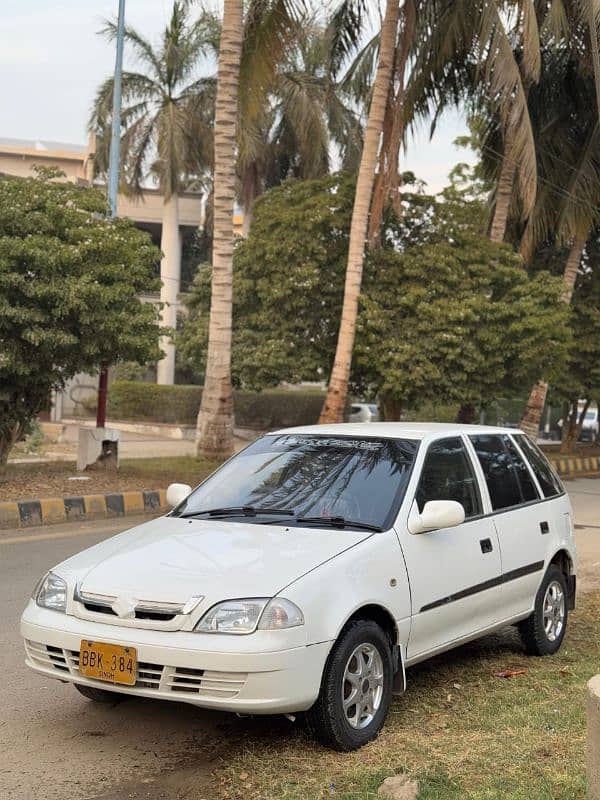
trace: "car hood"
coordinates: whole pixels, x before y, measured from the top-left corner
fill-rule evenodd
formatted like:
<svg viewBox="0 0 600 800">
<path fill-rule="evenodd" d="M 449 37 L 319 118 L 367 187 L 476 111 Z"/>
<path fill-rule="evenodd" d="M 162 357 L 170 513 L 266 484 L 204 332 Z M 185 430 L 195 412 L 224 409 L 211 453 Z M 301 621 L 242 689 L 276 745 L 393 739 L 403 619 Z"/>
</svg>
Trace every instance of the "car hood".
<svg viewBox="0 0 600 800">
<path fill-rule="evenodd" d="M 212 602 L 232 598 L 273 596 L 302 575 L 373 535 L 369 532 L 280 526 L 162 517 L 98 544 L 62 563 L 57 569 L 59 573 L 86 592 L 109 595 L 125 595 L 144 600 L 185 603 L 190 597 L 200 595 Z"/>
</svg>

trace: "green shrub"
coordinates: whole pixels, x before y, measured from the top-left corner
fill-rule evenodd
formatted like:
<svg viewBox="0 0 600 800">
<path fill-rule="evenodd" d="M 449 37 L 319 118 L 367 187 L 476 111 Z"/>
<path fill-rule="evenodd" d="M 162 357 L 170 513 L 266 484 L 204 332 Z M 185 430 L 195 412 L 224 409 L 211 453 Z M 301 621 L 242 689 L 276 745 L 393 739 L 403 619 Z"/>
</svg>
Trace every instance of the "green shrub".
<svg viewBox="0 0 600 800">
<path fill-rule="evenodd" d="M 311 424 L 316 424 L 324 401 L 324 394 L 320 392 L 293 390 L 266 390 L 262 392 L 252 392 L 239 390 L 234 392 L 234 403 L 236 424 L 241 427 L 253 428 L 263 430 Z"/>
<path fill-rule="evenodd" d="M 135 381 L 115 381 L 110 388 L 108 408 L 109 419 L 189 425 L 194 425 L 201 401 L 202 387 L 186 385 L 167 386 Z M 324 395 L 321 391 L 277 390 L 257 392 L 239 390 L 234 392 L 236 426 L 262 430 L 316 423 L 324 400 Z"/>
<path fill-rule="evenodd" d="M 108 416 L 113 419 L 143 421 L 187 425 L 195 424 L 202 394 L 202 387 L 197 386 L 177 385 L 172 386 L 133 381 L 114 381 L 110 388 L 108 407 Z"/>
</svg>

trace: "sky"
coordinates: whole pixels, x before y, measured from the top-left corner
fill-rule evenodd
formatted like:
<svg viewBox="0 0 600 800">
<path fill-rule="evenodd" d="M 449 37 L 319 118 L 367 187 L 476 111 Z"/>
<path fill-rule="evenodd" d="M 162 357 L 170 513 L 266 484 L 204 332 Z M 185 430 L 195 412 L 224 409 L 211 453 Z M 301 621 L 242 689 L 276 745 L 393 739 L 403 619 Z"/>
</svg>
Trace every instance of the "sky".
<svg viewBox="0 0 600 800">
<path fill-rule="evenodd" d="M 115 17 L 119 0 L 0 0 L 0 137 L 47 140 L 83 144 L 86 139 L 86 125 L 96 88 L 114 69 L 114 46 L 97 34 L 104 19 Z M 453 112 L 440 119 L 435 137 L 430 141 L 426 130 L 422 131 L 409 144 L 402 168 L 411 170 L 428 183 L 430 191 L 437 191 L 445 185 L 448 172 L 459 161 L 473 161 L 468 152 L 453 145 L 454 138 L 466 132 L 464 120 L 459 113 Z M 164 26 L 172 6 L 171 0 L 126 0 L 126 21 L 151 39 L 157 37 Z"/>
</svg>

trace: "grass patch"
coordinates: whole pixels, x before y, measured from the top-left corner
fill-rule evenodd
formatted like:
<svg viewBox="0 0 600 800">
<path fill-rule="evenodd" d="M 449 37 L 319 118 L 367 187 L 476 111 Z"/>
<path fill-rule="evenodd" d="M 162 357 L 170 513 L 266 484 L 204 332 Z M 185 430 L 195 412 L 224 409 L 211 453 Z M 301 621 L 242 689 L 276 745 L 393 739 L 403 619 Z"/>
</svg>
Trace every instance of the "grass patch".
<svg viewBox="0 0 600 800">
<path fill-rule="evenodd" d="M 599 670 L 600 614 L 600 593 L 582 596 L 580 606 L 571 618 L 567 639 L 560 653 L 550 658 L 527 658 L 513 628 L 458 649 L 408 670 L 408 694 L 394 700 L 385 728 L 377 740 L 357 753 L 338 754 L 324 750 L 312 742 L 297 723 L 295 727 L 273 720 L 250 720 L 233 732 L 227 760 L 219 770 L 219 797 L 235 799 L 251 797 L 255 800 L 313 800 L 336 797 L 340 800 L 371 800 L 385 777 L 404 771 L 421 782 L 419 800 L 585 800 L 585 684 Z M 510 667 L 527 669 L 527 674 L 509 679 L 494 678 L 494 672 Z"/>
<path fill-rule="evenodd" d="M 191 457 L 160 457 L 162 458 L 126 459 L 121 461 L 118 473 L 113 473 L 93 470 L 78 474 L 74 462 L 55 462 L 39 464 L 9 464 L 6 473 L 0 477 L 0 500 L 18 500 L 147 489 L 163 489 L 173 482 L 188 483 L 194 487 L 219 466 L 219 462 L 210 461 Z M 68 480 L 74 477 L 86 477 L 90 480 Z"/>
</svg>

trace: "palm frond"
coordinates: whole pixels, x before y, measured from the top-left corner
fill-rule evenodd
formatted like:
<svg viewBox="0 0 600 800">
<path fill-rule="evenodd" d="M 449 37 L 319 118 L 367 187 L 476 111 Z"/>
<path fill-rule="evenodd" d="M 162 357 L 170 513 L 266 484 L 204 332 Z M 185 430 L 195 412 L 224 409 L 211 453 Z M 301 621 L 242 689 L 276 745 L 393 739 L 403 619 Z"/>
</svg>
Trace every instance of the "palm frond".
<svg viewBox="0 0 600 800">
<path fill-rule="evenodd" d="M 372 7 L 368 0 L 341 0 L 332 15 L 326 32 L 330 43 L 330 58 L 329 69 L 332 75 L 336 76 L 355 50 L 361 39 L 364 30 L 367 26 Z"/>
</svg>

